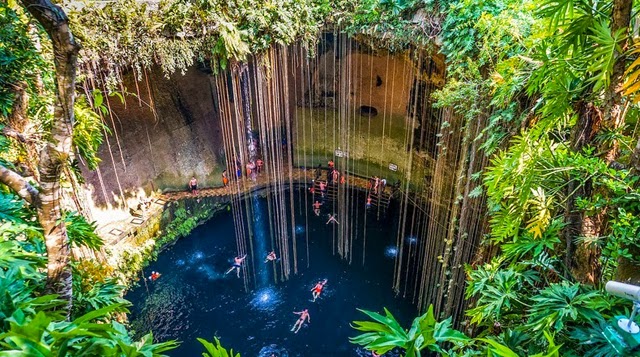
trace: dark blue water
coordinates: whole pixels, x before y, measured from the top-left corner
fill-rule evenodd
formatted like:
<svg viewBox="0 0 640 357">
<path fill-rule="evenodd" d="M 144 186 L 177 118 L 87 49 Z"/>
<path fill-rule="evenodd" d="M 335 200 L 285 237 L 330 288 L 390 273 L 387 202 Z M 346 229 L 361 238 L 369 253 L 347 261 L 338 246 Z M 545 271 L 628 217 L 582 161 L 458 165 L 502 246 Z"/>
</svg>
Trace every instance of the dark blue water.
<svg viewBox="0 0 640 357">
<path fill-rule="evenodd" d="M 247 263 L 255 268 L 241 272 L 250 274 L 250 291 L 246 293 L 242 277 L 238 279 L 235 273 L 224 275 L 236 253 L 234 224 L 231 212 L 220 214 L 165 251 L 144 272 L 148 277 L 153 269 L 163 274 L 157 281 L 141 285 L 126 296 L 134 305 L 131 309 L 130 322 L 138 335 L 152 331 L 156 340 L 176 339 L 183 342 L 170 356 L 200 356 L 203 350 L 196 338 L 201 337 L 210 340 L 216 335 L 225 347 L 232 348 L 244 356 L 355 356 L 371 356 L 367 351 L 349 343 L 348 337 L 357 335 L 357 331 L 350 327 L 350 322 L 367 318 L 357 308 L 380 312 L 386 306 L 406 328 L 418 311 L 409 302 L 395 297 L 391 288 L 395 250 L 396 225 L 393 216 L 377 221 L 372 214 L 366 218 L 366 265 L 362 266 L 362 236 L 364 232 L 364 209 L 354 210 L 352 216 L 358 218 L 359 226 L 351 265 L 333 254 L 332 245 L 335 226 L 326 224 L 328 209 L 323 209 L 322 217 L 315 217 L 308 202 L 308 227 L 305 223 L 305 212 L 299 212 L 307 196 L 296 195 L 296 212 L 299 273 L 285 282 L 275 284 L 272 263 L 263 263 L 270 245 L 268 223 L 262 224 L 266 232 L 256 233 L 255 256 L 248 256 Z M 311 321 L 296 334 L 290 331 L 298 316 L 292 312 L 309 309 Z M 329 281 L 320 298 L 314 303 L 310 291 L 316 282 L 325 278 Z M 266 202 L 250 202 L 255 211 L 265 210 Z M 268 212 L 253 212 L 260 221 L 268 219 Z M 306 259 L 306 232 L 309 240 L 309 268 Z"/>
</svg>

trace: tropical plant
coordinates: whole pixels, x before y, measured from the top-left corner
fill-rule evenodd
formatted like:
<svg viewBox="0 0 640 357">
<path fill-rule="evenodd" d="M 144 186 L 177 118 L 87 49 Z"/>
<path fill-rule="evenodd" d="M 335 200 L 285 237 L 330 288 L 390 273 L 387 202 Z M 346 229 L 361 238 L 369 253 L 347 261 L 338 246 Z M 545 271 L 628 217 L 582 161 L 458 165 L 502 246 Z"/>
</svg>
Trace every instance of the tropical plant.
<svg viewBox="0 0 640 357">
<path fill-rule="evenodd" d="M 573 329 L 570 334 L 571 338 L 581 344 L 585 347 L 582 356 L 587 357 L 619 357 L 620 355 L 619 351 L 613 347 L 611 343 L 607 338 L 607 331 L 611 329 L 611 325 L 602 319 L 598 319 L 589 323 L 587 326 L 580 326 Z"/>
<path fill-rule="evenodd" d="M 546 288 L 541 290 L 539 295 L 531 297 L 533 304 L 528 310 L 529 320 L 526 326 L 534 331 L 539 331 L 547 329 L 551 329 L 558 332 L 563 331 L 568 323 L 586 323 L 603 318 L 601 316 L 596 309 L 604 304 L 601 303 L 602 298 L 598 291 L 583 291 L 585 288 L 576 283 L 570 284 L 566 282 L 558 284 L 552 284 Z"/>
<path fill-rule="evenodd" d="M 73 316 L 78 316 L 112 305 L 117 305 L 122 307 L 113 311 L 113 313 L 122 313 L 127 311 L 125 307 L 129 305 L 129 302 L 123 298 L 125 286 L 118 284 L 115 278 L 110 278 L 103 282 L 94 282 L 88 290 L 80 281 L 83 273 L 77 273 L 73 276 L 78 278 L 74 279 L 74 303 Z M 110 315 L 111 318 L 116 315 Z"/>
<path fill-rule="evenodd" d="M 70 243 L 71 244 L 76 247 L 83 246 L 95 250 L 100 250 L 104 244 L 104 242 L 101 237 L 96 234 L 96 222 L 88 223 L 84 216 L 80 215 L 76 212 L 64 212 L 64 219 Z"/>
<path fill-rule="evenodd" d="M 196 338 L 202 344 L 206 351 L 202 353 L 202 357 L 240 357 L 239 353 L 234 354 L 232 349 L 228 351 L 221 345 L 217 337 L 213 337 L 213 342 L 210 342 L 202 338 Z"/>
<path fill-rule="evenodd" d="M 73 144 L 79 155 L 84 161 L 90 170 L 95 170 L 98 166 L 101 160 L 98 156 L 98 150 L 104 139 L 103 134 L 111 133 L 109 129 L 103 122 L 99 114 L 89 107 L 88 103 L 84 97 L 80 97 L 76 102 L 74 107 L 75 119 L 73 134 Z M 103 97 L 100 91 L 94 91 L 93 96 L 93 107 L 100 111 L 101 114 L 106 114 L 107 108 L 102 104 Z"/>
<path fill-rule="evenodd" d="M 120 355 L 133 356 L 164 356 L 163 352 L 174 348 L 177 344 L 172 341 L 153 345 L 151 334 L 144 336 L 140 342 L 132 342 L 124 326 L 116 322 L 106 323 L 98 323 L 106 318 L 111 313 L 122 307 L 119 303 L 104 308 L 90 312 L 71 321 L 56 322 L 51 315 L 41 311 L 34 314 L 27 314 L 21 309 L 16 310 L 7 320 L 9 327 L 0 337 L 0 345 L 7 355 L 49 356 L 72 355 L 89 355 L 112 356 Z"/>
<path fill-rule="evenodd" d="M 470 272 L 470 282 L 467 288 L 466 298 L 477 297 L 477 302 L 474 308 L 468 310 L 467 314 L 472 317 L 471 323 L 483 323 L 492 325 L 497 322 L 504 322 L 505 318 L 514 319 L 508 315 L 520 314 L 524 311 L 526 304 L 526 297 L 523 293 L 533 287 L 535 283 L 539 281 L 539 275 L 534 271 L 526 270 L 517 272 L 514 268 L 500 269 L 498 264 L 487 265 L 487 270 L 483 267 Z"/>
<path fill-rule="evenodd" d="M 440 322 L 435 319 L 432 304 L 426 313 L 414 319 L 409 330 L 404 329 L 386 307 L 384 316 L 374 312 L 358 309 L 374 321 L 354 321 L 352 327 L 364 333 L 355 337 L 350 338 L 351 343 L 360 345 L 379 354 L 383 354 L 397 347 L 403 349 L 407 357 L 421 356 L 421 351 L 425 349 L 445 355 L 449 355 L 450 351 L 444 349 L 443 344 L 452 343 L 455 349 L 461 348 L 470 339 L 462 333 L 452 328 L 451 317 Z"/>
<path fill-rule="evenodd" d="M 500 343 L 496 341 L 489 339 L 482 338 L 478 340 L 485 342 L 489 345 L 487 349 L 488 353 L 488 356 L 511 357 L 524 357 L 525 355 L 519 354 L 515 352 L 507 346 Z M 549 333 L 545 331 L 544 335 L 548 343 L 548 346 L 544 352 L 532 353 L 527 353 L 526 357 L 560 357 L 559 349 L 563 346 L 555 344 L 553 336 Z"/>
</svg>

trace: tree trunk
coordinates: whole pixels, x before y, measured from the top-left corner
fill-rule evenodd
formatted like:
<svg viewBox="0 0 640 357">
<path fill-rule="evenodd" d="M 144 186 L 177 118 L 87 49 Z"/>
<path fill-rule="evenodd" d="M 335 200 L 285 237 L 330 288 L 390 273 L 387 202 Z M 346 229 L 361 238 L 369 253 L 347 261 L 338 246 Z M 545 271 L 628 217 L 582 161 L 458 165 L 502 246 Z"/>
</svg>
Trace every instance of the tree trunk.
<svg viewBox="0 0 640 357">
<path fill-rule="evenodd" d="M 631 259 L 622 258 L 619 260 L 615 280 L 625 282 L 636 285 L 640 284 L 640 279 L 638 265 Z M 640 138 L 639 138 L 631 155 L 630 165 L 631 174 L 636 176 L 640 174 Z M 640 257 L 640 248 L 635 245 L 625 247 L 629 249 L 629 253 L 634 257 Z"/>
<path fill-rule="evenodd" d="M 33 206 L 37 208 L 40 204 L 40 196 L 38 190 L 30 185 L 22 176 L 5 167 L 0 164 L 0 182 L 4 184 L 13 190 L 22 198 L 27 202 Z"/>
<path fill-rule="evenodd" d="M 624 80 L 624 74 L 626 67 L 626 62 L 624 52 L 628 50 L 629 42 L 629 28 L 633 0 L 615 0 L 613 4 L 611 23 L 611 31 L 614 35 L 619 30 L 624 29 L 623 39 L 619 44 L 622 53 L 615 52 L 616 59 L 613 66 L 611 81 L 604 94 L 604 102 L 602 107 L 603 117 L 601 130 L 614 131 L 620 127 L 623 121 L 622 87 Z M 598 151 L 606 162 L 610 163 L 615 160 L 618 154 L 618 144 L 616 140 L 610 143 L 605 143 L 600 147 Z"/>
<path fill-rule="evenodd" d="M 12 86 L 13 90 L 14 100 L 11 112 L 8 117 L 8 126 L 3 127 L 3 134 L 16 140 L 19 148 L 20 147 L 25 151 L 25 155 L 19 155 L 16 165 L 20 167 L 19 172 L 25 176 L 33 176 L 36 181 L 40 180 L 37 165 L 37 157 L 38 151 L 33 141 L 27 132 L 29 120 L 27 114 L 29 103 L 29 95 L 27 91 L 28 83 L 22 81 Z"/>
<path fill-rule="evenodd" d="M 616 131 L 624 121 L 622 89 L 626 64 L 624 53 L 628 48 L 629 40 L 628 36 L 632 4 L 632 0 L 614 0 L 611 18 L 611 32 L 615 33 L 622 29 L 626 30 L 619 45 L 621 51 L 616 53 L 610 83 L 604 92 L 604 99 L 601 109 L 602 116 L 600 121 L 597 109 L 593 108 L 591 104 L 579 103 L 575 106 L 579 117 L 578 122 L 573 130 L 571 144 L 574 151 L 580 151 L 585 146 L 591 144 L 596 131 Z M 592 197 L 591 182 L 587 181 L 582 187 L 577 187 L 575 182 L 571 182 L 568 186 L 569 196 L 567 201 L 566 214 L 568 224 L 564 231 L 566 246 L 565 262 L 568 269 L 578 281 L 595 284 L 599 282 L 600 278 L 599 250 L 596 244 L 592 244 L 600 235 L 606 222 L 604 210 L 591 214 L 576 212 L 575 201 L 577 197 Z M 615 140 L 611 142 L 605 142 L 597 147 L 598 154 L 609 164 L 615 161 L 618 154 L 618 144 Z M 583 244 L 576 245 L 574 239 L 578 237 L 582 238 Z"/>
<path fill-rule="evenodd" d="M 565 209 L 565 219 L 566 225 L 563 231 L 563 235 L 565 242 L 565 265 L 566 269 L 565 276 L 571 275 L 581 282 L 595 283 L 594 277 L 598 275 L 595 270 L 599 271 L 598 265 L 593 262 L 593 247 L 589 247 L 588 244 L 576 244 L 576 238 L 584 237 L 588 240 L 597 237 L 600 228 L 593 224 L 594 220 L 580 212 L 576 206 L 576 200 L 581 197 L 589 197 L 592 193 L 590 180 L 582 184 L 572 179 L 567 185 L 567 199 Z M 585 147 L 592 143 L 598 128 L 602 121 L 602 116 L 599 110 L 591 103 L 581 102 L 575 103 L 574 110 L 578 116 L 578 121 L 572 129 L 570 140 L 571 149 L 575 152 L 580 152 Z"/>
<path fill-rule="evenodd" d="M 64 223 L 61 219 L 60 193 L 60 179 L 62 168 L 70 158 L 72 151 L 72 132 L 74 120 L 75 81 L 79 47 L 69 27 L 69 20 L 62 9 L 48 0 L 21 0 L 28 12 L 38 20 L 51 38 L 54 57 L 56 88 L 56 101 L 52 126 L 49 141 L 41 153 L 39 166 L 41 191 L 40 195 L 41 205 L 37 208 L 39 221 L 43 229 L 48 256 L 47 271 L 47 292 L 58 294 L 60 298 L 66 301 L 69 315 L 72 301 L 72 276 L 69 241 Z"/>
</svg>

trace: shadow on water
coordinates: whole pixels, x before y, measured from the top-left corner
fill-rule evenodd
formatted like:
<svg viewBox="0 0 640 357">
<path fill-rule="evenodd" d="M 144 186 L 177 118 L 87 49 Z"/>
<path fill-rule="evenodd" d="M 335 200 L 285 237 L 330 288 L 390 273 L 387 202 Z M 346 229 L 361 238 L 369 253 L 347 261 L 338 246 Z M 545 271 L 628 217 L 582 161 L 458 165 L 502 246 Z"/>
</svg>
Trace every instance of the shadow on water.
<svg viewBox="0 0 640 357">
<path fill-rule="evenodd" d="M 239 280 L 234 272 L 224 275 L 236 253 L 233 218 L 229 211 L 220 214 L 162 253 L 145 271 L 147 277 L 152 270 L 161 272 L 162 276 L 154 282 L 149 282 L 149 293 L 142 286 L 130 291 L 126 297 L 133 303 L 130 318 L 133 329 L 140 335 L 152 331 L 157 340 L 175 339 L 183 342 L 177 350 L 170 352 L 171 356 L 200 356 L 203 350 L 196 338 L 200 337 L 211 340 L 213 336 L 218 336 L 224 346 L 247 356 L 275 357 L 316 356 L 372 356 L 369 352 L 349 343 L 348 337 L 357 334 L 350 326 L 351 321 L 365 318 L 356 308 L 379 311 L 386 306 L 405 327 L 418 312 L 408 301 L 395 297 L 391 288 L 394 262 L 398 250 L 394 247 L 398 220 L 393 217 L 380 221 L 367 216 L 366 235 L 366 265 L 362 267 L 362 235 L 364 231 L 364 209 L 358 211 L 359 235 L 354 243 L 353 264 L 349 265 L 332 254 L 333 226 L 326 224 L 326 211 L 318 218 L 313 213 L 309 202 L 308 225 L 304 225 L 305 218 L 296 205 L 296 237 L 298 241 L 299 273 L 283 283 L 274 284 L 272 262 L 264 263 L 266 252 L 270 250 L 271 238 L 267 229 L 268 222 L 253 227 L 263 227 L 265 236 L 259 238 L 252 264 L 256 269 L 256 282 L 251 284 L 255 289 L 248 292 L 244 290 L 242 275 Z M 312 322 L 303 326 L 297 334 L 290 331 L 298 316 L 292 313 L 307 308 Z M 310 290 L 316 282 L 325 278 L 329 280 L 319 300 L 313 302 Z M 311 198 L 296 192 L 294 199 L 297 205 Z M 309 268 L 306 261 L 305 240 L 309 236 Z M 265 202 L 252 202 L 255 211 L 267 206 Z M 262 212 L 262 217 L 268 217 L 268 212 Z M 396 352 L 384 356 L 399 356 Z M 358 197 L 365 205 L 365 197 Z"/>
</svg>

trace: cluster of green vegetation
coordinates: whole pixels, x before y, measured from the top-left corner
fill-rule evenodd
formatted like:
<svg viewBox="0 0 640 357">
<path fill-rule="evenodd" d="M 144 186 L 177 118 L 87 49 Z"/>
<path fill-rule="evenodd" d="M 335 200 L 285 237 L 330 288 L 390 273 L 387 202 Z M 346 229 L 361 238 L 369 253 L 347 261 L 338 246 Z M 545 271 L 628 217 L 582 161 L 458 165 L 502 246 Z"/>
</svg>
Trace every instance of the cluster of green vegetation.
<svg viewBox="0 0 640 357">
<path fill-rule="evenodd" d="M 440 52 L 446 56 L 448 72 L 445 87 L 434 96 L 439 106 L 455 108 L 467 125 L 480 121 L 484 126 L 483 133 L 472 140 L 481 141 L 483 150 L 472 155 L 486 155 L 491 158 L 489 166 L 483 171 L 483 192 L 486 196 L 489 226 L 485 239 L 485 263 L 467 267 L 467 298 L 474 302 L 466 312 L 469 326 L 479 338 L 467 341 L 462 351 L 450 355 L 543 356 L 616 356 L 634 353 L 616 351 L 605 336 L 612 317 L 626 312 L 624 302 L 603 292 L 604 284 L 610 280 L 638 279 L 640 212 L 638 182 L 640 147 L 637 129 L 638 52 L 631 14 L 639 10 L 634 2 L 625 0 L 607 2 L 552 0 L 541 3 L 527 0 L 491 1 L 438 1 L 442 17 Z M 368 347 L 381 353 L 383 344 L 369 343 Z M 377 336 L 390 336 L 390 331 L 380 331 Z"/>
<path fill-rule="evenodd" d="M 170 222 L 164 230 L 165 231 L 156 242 L 159 248 L 160 248 L 173 243 L 178 239 L 186 236 L 201 223 L 206 221 L 213 216 L 217 209 L 205 203 L 202 207 L 198 208 L 197 212 L 193 212 L 183 207 L 178 208 L 173 213 Z M 162 214 L 169 215 L 171 211 L 167 210 Z"/>
<path fill-rule="evenodd" d="M 21 199 L 4 188 L 0 192 L 1 221 L 0 238 L 0 283 L 2 290 L 0 297 L 0 316 L 3 322 L 0 328 L 0 347 L 6 355 L 40 356 L 89 355 L 106 355 L 157 356 L 177 345 L 173 342 L 154 344 L 151 333 L 138 341 L 131 340 L 124 325 L 118 322 L 116 317 L 125 312 L 128 303 L 121 298 L 124 287 L 109 279 L 101 281 L 95 280 L 82 269 L 74 269 L 73 309 L 69 312 L 64 309 L 66 302 L 54 294 L 47 293 L 45 286 L 47 280 L 45 247 L 42 229 L 35 218 L 35 212 L 23 203 Z M 103 244 L 93 232 L 93 227 L 80 215 L 70 215 L 65 224 L 73 245 L 98 250 Z"/>
</svg>

